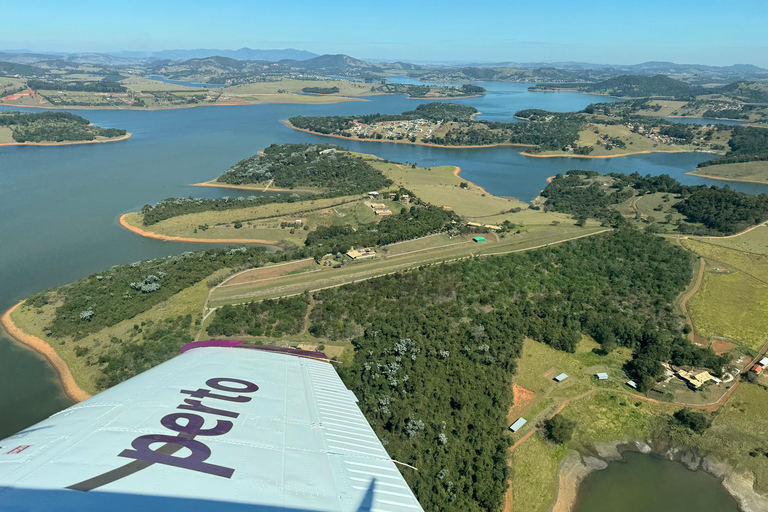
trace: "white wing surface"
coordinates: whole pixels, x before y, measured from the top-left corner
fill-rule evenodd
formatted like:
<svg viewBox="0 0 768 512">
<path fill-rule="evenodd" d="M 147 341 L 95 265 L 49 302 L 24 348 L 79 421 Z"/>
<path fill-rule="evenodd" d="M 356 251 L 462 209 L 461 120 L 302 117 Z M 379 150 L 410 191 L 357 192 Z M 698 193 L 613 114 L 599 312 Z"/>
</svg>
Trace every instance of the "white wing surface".
<svg viewBox="0 0 768 512">
<path fill-rule="evenodd" d="M 354 396 L 344 385 L 331 364 L 312 358 L 240 347 L 205 346 L 206 342 L 152 369 L 68 409 L 0 442 L 0 510 L 140 511 L 144 510 L 289 511 L 390 512 L 423 510 L 358 407 Z"/>
</svg>

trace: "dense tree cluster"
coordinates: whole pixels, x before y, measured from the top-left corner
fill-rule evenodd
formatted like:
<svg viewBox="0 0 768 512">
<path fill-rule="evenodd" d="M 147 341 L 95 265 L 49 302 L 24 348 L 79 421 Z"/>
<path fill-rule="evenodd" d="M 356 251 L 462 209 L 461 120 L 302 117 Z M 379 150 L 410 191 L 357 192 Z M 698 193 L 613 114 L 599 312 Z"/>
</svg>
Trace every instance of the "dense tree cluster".
<svg viewBox="0 0 768 512">
<path fill-rule="evenodd" d="M 714 186 L 710 188 L 702 187 L 696 187 L 685 200 L 675 205 L 674 208 L 684 215 L 689 222 L 700 223 L 717 233 L 730 234 L 737 232 L 764 221 L 768 219 L 768 194 L 748 194 L 735 191 L 726 186 L 722 188 Z"/>
<path fill-rule="evenodd" d="M 90 125 L 88 120 L 74 114 L 66 112 L 48 112 L 36 113 L 6 112 L 0 114 L 0 126 L 8 126 L 12 131 L 12 136 L 16 142 L 52 142 L 75 141 L 89 141 L 99 137 L 113 138 L 125 135 L 127 131 L 120 129 L 106 129 Z"/>
<path fill-rule="evenodd" d="M 258 154 L 237 163 L 219 177 L 217 181 L 232 184 L 241 184 L 262 183 L 274 179 L 273 186 L 281 188 L 309 187 L 326 189 L 333 196 L 356 194 L 387 188 L 392 182 L 362 158 L 348 153 L 338 146 L 330 145 L 300 144 L 273 144 L 265 149 L 262 155 Z"/>
<path fill-rule="evenodd" d="M 414 206 L 382 219 L 378 224 L 374 223 L 359 226 L 356 230 L 347 225 L 339 226 L 321 226 L 308 234 L 305 245 L 316 248 L 316 253 L 320 254 L 345 252 L 352 247 L 365 247 L 390 244 L 396 242 L 411 239 L 453 228 L 452 222 L 460 220 L 454 212 L 431 205 L 425 206 Z"/>
<path fill-rule="evenodd" d="M 637 195 L 660 192 L 679 195 L 683 200 L 672 206 L 687 218 L 677 229 L 687 233 L 721 235 L 732 234 L 768 219 L 768 196 L 764 194 L 749 194 L 733 191 L 729 187 L 685 186 L 667 175 L 653 176 L 649 175 L 643 176 L 636 172 L 629 175 L 610 173 L 606 175 L 614 180 L 610 188 L 603 187 L 592 179 L 597 174 L 593 171 L 581 171 L 573 170 L 564 175 L 557 175 L 540 194 L 546 199 L 545 208 L 583 218 L 594 218 L 615 226 L 625 223 L 623 217 L 616 211 L 609 208 Z"/>
<path fill-rule="evenodd" d="M 46 303 L 51 291 L 55 291 L 63 302 L 56 310 L 54 319 L 48 328 L 55 337 L 71 336 L 77 339 L 137 315 L 211 275 L 216 270 L 233 267 L 259 267 L 268 262 L 282 261 L 304 256 L 304 251 L 268 253 L 263 247 L 216 249 L 194 252 L 124 265 L 117 265 L 104 272 L 92 275 L 68 285 L 44 292 L 30 298 L 29 304 L 39 306 Z M 81 312 L 91 312 L 84 317 Z M 157 285 L 145 287 L 146 283 Z"/>
<path fill-rule="evenodd" d="M 688 408 L 677 410 L 673 415 L 674 419 L 679 423 L 695 432 L 700 433 L 707 429 L 711 423 L 711 419 L 708 414 L 702 411 L 695 411 Z"/>
<path fill-rule="evenodd" d="M 577 425 L 576 421 L 565 418 L 558 414 L 544 422 L 544 431 L 547 438 L 551 441 L 557 444 L 562 444 L 567 442 L 570 440 Z"/>
<path fill-rule="evenodd" d="M 333 87 L 306 87 L 302 88 L 302 93 L 315 94 L 332 94 L 339 93 L 340 89 L 335 86 Z"/>
<path fill-rule="evenodd" d="M 305 294 L 271 301 L 253 302 L 238 308 L 226 305 L 218 310 L 214 319 L 207 328 L 208 334 L 212 336 L 235 336 L 239 335 L 280 337 L 284 334 L 299 334 L 305 324 L 297 319 L 303 318 L 309 304 L 309 297 Z"/>
<path fill-rule="evenodd" d="M 34 79 L 29 79 L 27 83 L 29 87 L 36 90 L 73 91 L 107 93 L 120 93 L 128 91 L 126 87 L 116 82 L 108 81 L 86 81 L 52 82 Z"/>
</svg>

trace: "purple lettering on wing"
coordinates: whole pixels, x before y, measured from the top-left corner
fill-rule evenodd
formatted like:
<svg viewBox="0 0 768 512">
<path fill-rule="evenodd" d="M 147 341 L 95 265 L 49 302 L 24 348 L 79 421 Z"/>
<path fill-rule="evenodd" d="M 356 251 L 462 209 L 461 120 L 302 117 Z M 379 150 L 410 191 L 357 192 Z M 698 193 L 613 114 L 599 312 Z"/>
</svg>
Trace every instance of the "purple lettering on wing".
<svg viewBox="0 0 768 512">
<path fill-rule="evenodd" d="M 233 469 L 204 462 L 212 455 L 209 447 L 200 441 L 182 437 L 163 435 L 144 435 L 133 440 L 132 444 L 133 450 L 126 449 L 117 456 L 163 464 L 205 473 L 230 479 L 235 470 Z M 192 451 L 187 457 L 181 457 L 160 453 L 150 448 L 151 444 L 164 443 L 180 445 Z"/>
<path fill-rule="evenodd" d="M 255 392 L 260 388 L 255 384 L 241 379 L 223 378 L 213 378 L 206 381 L 206 384 L 212 388 L 217 389 L 222 391 L 239 392 L 251 393 Z M 233 387 L 220 384 L 223 382 L 229 382 L 239 384 L 244 387 Z"/>
</svg>

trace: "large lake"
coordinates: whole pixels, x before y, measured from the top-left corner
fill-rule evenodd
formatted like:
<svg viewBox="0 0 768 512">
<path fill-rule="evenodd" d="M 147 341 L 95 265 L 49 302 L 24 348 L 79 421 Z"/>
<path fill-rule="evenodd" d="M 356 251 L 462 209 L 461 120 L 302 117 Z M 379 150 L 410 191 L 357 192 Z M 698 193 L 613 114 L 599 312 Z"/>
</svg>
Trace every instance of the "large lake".
<svg viewBox="0 0 768 512">
<path fill-rule="evenodd" d="M 390 143 L 345 142 L 290 130 L 280 121 L 296 115 L 345 115 L 361 113 L 397 113 L 414 108 L 420 102 L 400 96 L 377 96 L 364 101 L 327 105 L 263 105 L 154 111 L 74 110 L 99 126 L 123 128 L 134 134 L 130 140 L 115 143 L 50 147 L 0 147 L 0 310 L 4 310 L 33 293 L 58 284 L 66 283 L 115 265 L 203 248 L 211 245 L 171 243 L 139 237 L 119 227 L 117 216 L 171 196 L 217 197 L 235 194 L 231 190 L 191 187 L 187 184 L 213 179 L 231 165 L 273 143 L 296 142 L 333 143 L 393 160 L 428 166 L 446 164 L 461 166 L 462 176 L 484 187 L 491 193 L 531 200 L 546 185 L 545 178 L 575 168 L 611 172 L 667 173 L 686 184 L 725 184 L 685 175 L 709 154 L 653 154 L 611 159 L 532 158 L 519 155 L 520 148 L 449 149 Z M 0 439 L 30 425 L 69 405 L 51 368 L 34 353 L 11 342 L 6 333 L 0 330 Z M 527 84 L 483 83 L 489 94 L 459 101 L 481 109 L 480 119 L 512 121 L 514 112 L 527 107 L 569 112 L 608 98 L 575 93 L 531 93 Z M 733 183 L 732 188 L 753 193 L 768 192 L 768 186 Z"/>
</svg>

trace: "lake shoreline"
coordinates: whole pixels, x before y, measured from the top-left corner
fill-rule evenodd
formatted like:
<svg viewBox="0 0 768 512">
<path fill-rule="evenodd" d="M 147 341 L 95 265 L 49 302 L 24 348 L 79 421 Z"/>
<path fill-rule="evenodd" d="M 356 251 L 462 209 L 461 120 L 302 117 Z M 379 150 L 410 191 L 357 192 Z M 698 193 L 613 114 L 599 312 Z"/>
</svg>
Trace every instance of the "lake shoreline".
<svg viewBox="0 0 768 512">
<path fill-rule="evenodd" d="M 523 156 L 535 158 L 570 158 L 593 159 L 606 159 L 624 157 L 643 154 L 665 153 L 669 154 L 680 153 L 704 153 L 699 151 L 683 150 L 677 151 L 643 151 L 631 153 L 627 153 L 612 155 L 602 155 L 598 156 L 580 155 L 565 154 L 563 155 L 550 155 L 532 154 L 524 152 L 518 153 Z"/>
<path fill-rule="evenodd" d="M 24 301 L 18 303 L 5 312 L 0 319 L 0 323 L 7 332 L 9 336 L 19 344 L 29 348 L 35 352 L 43 356 L 54 369 L 59 378 L 62 388 L 66 395 L 72 400 L 77 403 L 81 402 L 91 397 L 91 395 L 84 391 L 76 382 L 68 366 L 53 348 L 45 341 L 37 337 L 24 332 L 11 320 L 11 315 Z"/>
<path fill-rule="evenodd" d="M 723 181 L 734 181 L 746 183 L 753 183 L 765 185 L 768 184 L 768 179 L 763 181 L 753 180 L 734 178 L 727 178 L 715 176 L 704 174 L 699 174 L 695 171 L 690 171 L 685 173 L 687 175 L 703 178 L 718 180 Z"/>
<path fill-rule="evenodd" d="M 394 143 L 401 144 L 417 145 L 436 148 L 457 149 L 471 149 L 501 147 L 530 147 L 530 144 L 521 144 L 507 143 L 483 145 L 462 145 L 450 146 L 417 142 L 412 142 L 408 140 L 369 139 L 363 139 L 347 137 L 341 135 L 329 134 L 324 134 L 312 131 L 308 129 L 303 129 L 295 127 L 289 120 L 283 120 L 282 122 L 291 129 L 319 136 L 337 138 L 345 140 L 364 142 Z"/>
<path fill-rule="evenodd" d="M 623 453 L 630 451 L 638 452 L 643 454 L 659 456 L 670 461 L 681 463 L 692 471 L 702 470 L 720 480 L 721 484 L 734 500 L 741 512 L 759 512 L 768 510 L 768 496 L 758 493 L 753 487 L 753 482 L 748 475 L 738 473 L 728 464 L 705 457 L 699 457 L 687 449 L 671 448 L 662 451 L 656 450 L 647 442 L 626 436 L 622 441 L 594 443 L 593 455 L 585 455 L 573 450 L 565 455 L 558 468 L 556 498 L 549 512 L 572 512 L 577 502 L 580 485 L 591 473 L 607 468 L 610 462 L 623 460 Z"/>
<path fill-rule="evenodd" d="M 130 224 L 125 220 L 127 213 L 120 216 L 118 220 L 119 224 L 124 228 L 134 233 L 144 237 L 166 241 L 178 242 L 205 243 L 232 244 L 251 244 L 268 245 L 278 247 L 278 242 L 269 240 L 251 239 L 209 239 L 185 237 L 175 237 L 144 230 L 136 226 Z"/>
<path fill-rule="evenodd" d="M 11 146 L 63 146 L 83 144 L 91 144 L 123 141 L 132 137 L 133 133 L 127 133 L 124 135 L 119 137 L 102 140 L 78 141 L 46 142 L 26 142 L 0 143 L 0 147 Z"/>
<path fill-rule="evenodd" d="M 216 180 L 210 180 L 210 181 L 192 184 L 189 186 L 200 187 L 225 188 L 230 189 L 245 190 L 261 192 L 268 192 L 272 191 L 277 192 L 305 193 L 312 194 L 320 193 L 320 190 L 310 189 L 294 189 L 280 188 L 269 186 L 265 188 L 248 186 L 246 185 L 236 185 L 216 182 Z"/>
</svg>

